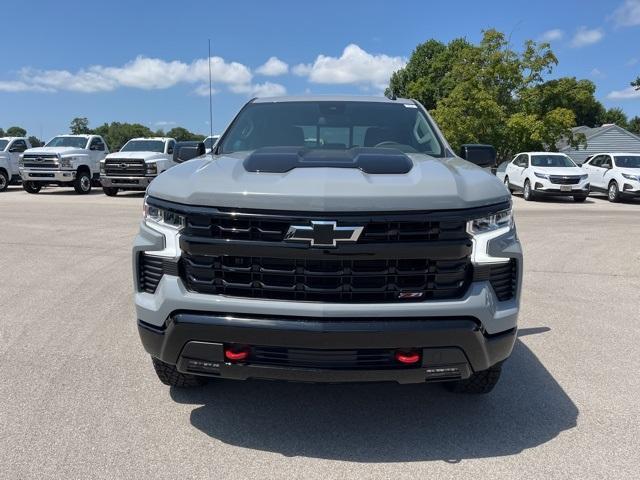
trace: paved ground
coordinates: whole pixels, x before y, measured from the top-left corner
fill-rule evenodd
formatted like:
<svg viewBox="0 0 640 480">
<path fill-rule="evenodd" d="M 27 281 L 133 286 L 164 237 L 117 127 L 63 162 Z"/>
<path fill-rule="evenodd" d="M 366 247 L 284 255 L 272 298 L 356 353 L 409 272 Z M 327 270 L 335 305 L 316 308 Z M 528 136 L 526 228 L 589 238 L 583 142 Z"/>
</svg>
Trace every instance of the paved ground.
<svg viewBox="0 0 640 480">
<path fill-rule="evenodd" d="M 515 199 L 518 228 L 527 254 L 520 337 L 498 388 L 486 398 L 450 395 L 437 386 L 362 385 L 334 386 L 256 382 L 219 382 L 200 391 L 173 391 L 158 382 L 138 341 L 133 308 L 129 250 L 141 212 L 141 195 L 110 197 L 97 193 L 82 198 L 65 189 L 48 189 L 34 197 L 14 188 L 0 194 L 0 466 L 1 478 L 305 478 L 316 479 L 351 478 L 637 478 L 640 439 L 640 318 L 640 203 L 613 205 L 601 198 L 579 205 L 564 201 L 531 204 Z"/>
</svg>

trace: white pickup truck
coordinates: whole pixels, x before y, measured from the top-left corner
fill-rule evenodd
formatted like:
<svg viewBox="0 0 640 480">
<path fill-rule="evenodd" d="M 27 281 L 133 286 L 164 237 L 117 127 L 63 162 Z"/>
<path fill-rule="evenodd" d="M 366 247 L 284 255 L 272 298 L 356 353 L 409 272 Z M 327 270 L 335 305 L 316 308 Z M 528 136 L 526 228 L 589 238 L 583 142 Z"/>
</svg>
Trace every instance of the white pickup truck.
<svg viewBox="0 0 640 480">
<path fill-rule="evenodd" d="M 2 137 L 0 140 L 0 191 L 5 190 L 11 184 L 16 184 L 20 182 L 19 165 L 20 155 L 26 150 L 32 147 L 26 137 Z"/>
<path fill-rule="evenodd" d="M 100 164 L 101 182 L 104 193 L 109 196 L 115 196 L 121 190 L 145 190 L 149 183 L 159 174 L 177 164 L 174 160 L 175 138 L 153 137 L 151 138 L 135 138 L 128 141 L 119 152 L 110 153 Z"/>
<path fill-rule="evenodd" d="M 39 192 L 43 186 L 52 184 L 60 186 L 72 186 L 78 194 L 88 194 L 91 190 L 93 185 L 98 185 L 100 175 L 99 170 L 100 161 L 109 153 L 106 143 L 100 135 L 59 135 L 50 140 L 44 147 L 33 148 L 26 150 L 23 154 L 19 164 L 19 168 L 24 190 L 34 194 Z"/>
</svg>

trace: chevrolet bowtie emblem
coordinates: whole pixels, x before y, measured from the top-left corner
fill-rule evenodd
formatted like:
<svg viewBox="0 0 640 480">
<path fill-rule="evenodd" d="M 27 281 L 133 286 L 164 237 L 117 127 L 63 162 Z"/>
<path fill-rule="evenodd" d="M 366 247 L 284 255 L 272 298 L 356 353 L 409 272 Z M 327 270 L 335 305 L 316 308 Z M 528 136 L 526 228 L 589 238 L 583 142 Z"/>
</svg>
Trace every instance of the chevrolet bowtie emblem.
<svg viewBox="0 0 640 480">
<path fill-rule="evenodd" d="M 338 242 L 356 242 L 361 234 L 364 227 L 360 226 L 354 226 L 346 227 L 342 226 L 338 227 L 336 221 L 310 221 L 311 225 L 291 225 L 285 236 L 285 241 L 295 241 L 308 242 L 311 246 L 318 247 L 336 247 Z"/>
</svg>

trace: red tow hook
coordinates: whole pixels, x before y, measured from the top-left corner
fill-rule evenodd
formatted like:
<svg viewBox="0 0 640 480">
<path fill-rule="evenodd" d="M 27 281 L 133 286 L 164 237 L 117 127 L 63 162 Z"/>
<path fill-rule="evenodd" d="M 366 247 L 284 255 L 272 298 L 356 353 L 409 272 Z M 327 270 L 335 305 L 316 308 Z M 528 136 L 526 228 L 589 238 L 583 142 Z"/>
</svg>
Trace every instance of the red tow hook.
<svg viewBox="0 0 640 480">
<path fill-rule="evenodd" d="M 420 353 L 416 351 L 395 351 L 395 360 L 400 363 L 407 364 L 414 364 L 420 361 Z"/>
<path fill-rule="evenodd" d="M 250 351 L 249 347 L 245 346 L 231 346 L 229 347 L 225 347 L 224 354 L 226 359 L 232 362 L 242 362 L 246 360 L 249 356 Z"/>
</svg>

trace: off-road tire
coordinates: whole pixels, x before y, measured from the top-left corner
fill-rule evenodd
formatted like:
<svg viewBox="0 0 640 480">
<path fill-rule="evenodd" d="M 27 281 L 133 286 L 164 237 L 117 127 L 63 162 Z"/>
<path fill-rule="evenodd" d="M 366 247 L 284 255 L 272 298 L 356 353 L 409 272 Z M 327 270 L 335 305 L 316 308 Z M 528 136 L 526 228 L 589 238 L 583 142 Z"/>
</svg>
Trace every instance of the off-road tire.
<svg viewBox="0 0 640 480">
<path fill-rule="evenodd" d="M 531 201 L 535 200 L 535 195 L 531 187 L 529 180 L 525 180 L 525 182 L 523 188 L 523 197 L 525 201 Z"/>
<path fill-rule="evenodd" d="M 28 193 L 32 194 L 36 194 L 40 192 L 42 185 L 38 184 L 39 183 L 28 181 L 26 181 L 22 183 L 23 190 L 24 190 Z"/>
<path fill-rule="evenodd" d="M 607 194 L 608 200 L 611 202 L 616 203 L 620 201 L 620 193 L 618 185 L 616 181 L 614 180 L 609 183 Z"/>
<path fill-rule="evenodd" d="M 498 382 L 501 374 L 502 364 L 497 364 L 486 370 L 476 372 L 467 379 L 454 382 L 448 382 L 444 384 L 448 390 L 455 393 L 472 394 L 486 394 L 492 391 Z"/>
<path fill-rule="evenodd" d="M 117 187 L 102 187 L 104 194 L 111 197 L 115 196 L 118 194 L 119 188 Z"/>
<path fill-rule="evenodd" d="M 73 183 L 73 186 L 77 194 L 90 194 L 92 187 L 92 182 L 91 177 L 89 172 L 85 171 L 79 171 Z"/>
<path fill-rule="evenodd" d="M 4 170 L 0 170 L 0 192 L 5 190 L 8 188 L 9 184 L 9 178 L 7 174 Z"/>
<path fill-rule="evenodd" d="M 181 388 L 186 388 L 202 386 L 206 383 L 206 379 L 202 377 L 188 374 L 184 374 L 178 371 L 175 365 L 168 364 L 154 357 L 152 357 L 153 366 L 158 377 L 161 382 L 166 385 Z"/>
</svg>

